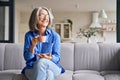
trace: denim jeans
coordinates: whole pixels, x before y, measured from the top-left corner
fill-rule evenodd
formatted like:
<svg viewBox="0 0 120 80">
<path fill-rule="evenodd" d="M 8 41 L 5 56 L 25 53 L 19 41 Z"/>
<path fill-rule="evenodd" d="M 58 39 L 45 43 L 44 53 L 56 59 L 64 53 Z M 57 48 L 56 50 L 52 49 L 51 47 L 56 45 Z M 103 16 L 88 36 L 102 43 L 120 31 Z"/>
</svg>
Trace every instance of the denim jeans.
<svg viewBox="0 0 120 80">
<path fill-rule="evenodd" d="M 61 68 L 59 68 L 56 64 L 49 60 L 44 58 L 41 58 L 41 59 L 35 62 L 33 68 L 31 69 L 26 69 L 25 73 L 26 77 L 30 80 L 54 80 L 54 78 L 60 74 L 61 74 Z"/>
</svg>

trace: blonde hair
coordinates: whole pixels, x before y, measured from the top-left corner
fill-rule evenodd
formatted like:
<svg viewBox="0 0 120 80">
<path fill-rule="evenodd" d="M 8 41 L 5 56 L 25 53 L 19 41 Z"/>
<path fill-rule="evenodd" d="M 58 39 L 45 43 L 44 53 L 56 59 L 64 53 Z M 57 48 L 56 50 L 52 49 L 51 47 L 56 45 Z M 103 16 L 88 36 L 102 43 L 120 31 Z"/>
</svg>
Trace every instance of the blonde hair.
<svg viewBox="0 0 120 80">
<path fill-rule="evenodd" d="M 40 10 L 44 9 L 45 10 L 48 12 L 49 18 L 49 23 L 47 27 L 51 27 L 51 26 L 53 19 L 54 18 L 52 13 L 48 8 L 44 7 L 37 7 L 39 8 L 35 8 L 32 12 L 29 20 L 29 29 L 32 31 L 38 30 L 37 25 L 39 18 L 39 14 Z"/>
</svg>

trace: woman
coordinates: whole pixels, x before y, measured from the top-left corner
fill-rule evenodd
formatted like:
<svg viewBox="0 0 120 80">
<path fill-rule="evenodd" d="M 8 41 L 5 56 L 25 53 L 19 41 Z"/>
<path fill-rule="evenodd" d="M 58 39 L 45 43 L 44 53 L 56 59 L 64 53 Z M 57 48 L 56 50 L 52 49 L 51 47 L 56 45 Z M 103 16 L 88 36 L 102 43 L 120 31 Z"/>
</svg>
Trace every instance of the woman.
<svg viewBox="0 0 120 80">
<path fill-rule="evenodd" d="M 24 51 L 24 57 L 26 61 L 26 66 L 23 70 L 22 73 L 30 80 L 54 80 L 54 77 L 57 76 L 65 71 L 62 67 L 59 62 L 60 60 L 60 38 L 59 36 L 54 30 L 50 29 L 50 26 L 52 22 L 53 18 L 53 16 L 49 10 L 45 7 L 38 7 L 33 10 L 31 16 L 30 15 L 29 25 L 30 31 L 29 31 L 25 34 Z"/>
</svg>

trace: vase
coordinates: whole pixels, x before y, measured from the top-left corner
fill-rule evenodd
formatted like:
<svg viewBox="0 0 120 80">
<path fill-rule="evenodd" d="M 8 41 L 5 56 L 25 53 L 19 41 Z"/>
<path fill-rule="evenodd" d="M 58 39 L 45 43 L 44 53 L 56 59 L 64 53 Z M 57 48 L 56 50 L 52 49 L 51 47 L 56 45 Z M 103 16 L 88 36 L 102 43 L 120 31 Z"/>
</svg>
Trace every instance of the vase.
<svg viewBox="0 0 120 80">
<path fill-rule="evenodd" d="M 89 37 L 88 39 L 87 37 L 87 43 L 90 43 L 91 42 Z"/>
</svg>

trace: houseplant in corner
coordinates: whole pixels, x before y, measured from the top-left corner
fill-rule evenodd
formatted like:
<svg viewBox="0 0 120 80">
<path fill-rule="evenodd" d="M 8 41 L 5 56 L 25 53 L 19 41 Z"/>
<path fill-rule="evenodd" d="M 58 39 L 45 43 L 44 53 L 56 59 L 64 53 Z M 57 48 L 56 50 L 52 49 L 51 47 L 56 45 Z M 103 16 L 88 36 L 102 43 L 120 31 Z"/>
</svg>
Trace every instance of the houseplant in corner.
<svg viewBox="0 0 120 80">
<path fill-rule="evenodd" d="M 90 39 L 92 36 L 96 36 L 96 33 L 99 33 L 103 31 L 101 29 L 93 28 L 84 29 L 80 28 L 79 32 L 77 33 L 77 37 L 82 37 L 83 36 L 87 38 L 87 43 L 91 42 L 90 41 Z"/>
</svg>

